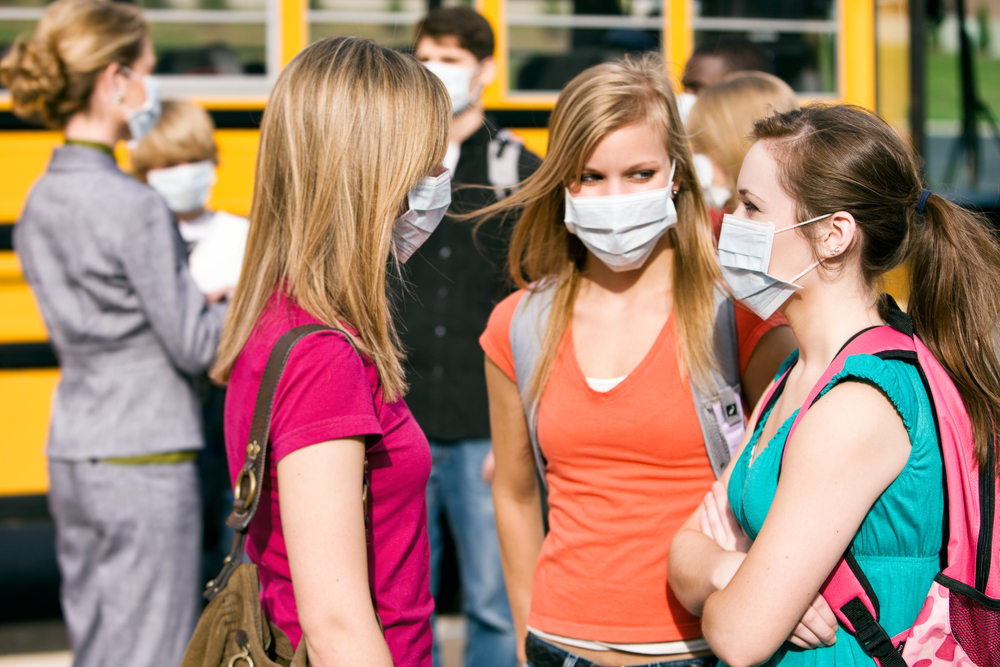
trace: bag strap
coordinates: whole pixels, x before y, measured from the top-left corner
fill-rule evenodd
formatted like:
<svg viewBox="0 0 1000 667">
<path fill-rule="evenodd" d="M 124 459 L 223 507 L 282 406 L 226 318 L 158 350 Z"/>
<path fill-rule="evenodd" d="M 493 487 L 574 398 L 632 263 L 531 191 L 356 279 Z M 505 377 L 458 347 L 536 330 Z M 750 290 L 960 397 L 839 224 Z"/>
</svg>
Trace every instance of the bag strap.
<svg viewBox="0 0 1000 667">
<path fill-rule="evenodd" d="M 556 284 L 554 280 L 551 285 L 544 285 L 535 290 L 526 291 L 516 308 L 512 317 L 509 334 L 517 384 L 526 418 L 532 449 L 533 457 L 543 494 L 547 491 L 546 470 L 546 461 L 539 446 L 537 434 L 537 401 L 532 400 L 528 395 L 530 384 L 540 353 L 556 289 Z"/>
<path fill-rule="evenodd" d="M 519 160 L 522 147 L 522 142 L 513 132 L 506 128 L 500 130 L 489 143 L 487 153 L 488 180 L 490 185 L 495 188 L 495 195 L 498 201 L 503 199 L 517 191 L 517 187 L 521 180 L 519 169 Z"/>
<path fill-rule="evenodd" d="M 849 547 L 820 589 L 833 610 L 841 626 L 857 640 L 863 651 L 881 667 L 907 667 L 888 634 L 879 622 L 880 610 L 879 599 Z M 883 295 L 880 310 L 888 325 L 865 329 L 847 341 L 810 392 L 791 425 L 785 442 L 790 441 L 798 423 L 823 392 L 832 379 L 841 372 L 848 358 L 857 354 L 869 354 L 887 358 L 898 358 L 919 365 L 916 354 L 913 324 L 909 317 L 900 310 L 891 296 Z M 769 396 L 769 408 L 778 394 L 776 386 Z M 933 407 L 933 397 L 928 389 L 928 397 Z M 782 450 L 782 461 L 787 450 Z M 781 383 L 787 378 L 787 371 Z"/>
<path fill-rule="evenodd" d="M 739 369 L 739 343 L 734 302 L 717 286 L 714 290 L 714 351 L 719 367 L 710 373 L 711 384 L 704 390 L 691 378 L 690 385 L 706 451 L 716 478 L 720 478 L 743 439 L 746 424 L 741 397 L 742 390 Z"/>
<path fill-rule="evenodd" d="M 276 391 L 289 356 L 295 345 L 308 335 L 320 331 L 336 331 L 342 333 L 347 341 L 358 351 L 350 336 L 343 330 L 319 324 L 311 324 L 293 328 L 281 336 L 271 350 L 258 391 L 248 439 L 244 464 L 237 476 L 234 491 L 233 509 L 225 523 L 236 532 L 230 555 L 224 559 L 223 569 L 217 577 L 209 582 L 203 595 L 209 602 L 222 591 L 241 562 L 250 523 L 257 511 L 266 474 L 270 424 Z M 367 469 L 364 476 L 363 500 L 367 503 Z"/>
<path fill-rule="evenodd" d="M 691 387 L 702 436 L 715 476 L 720 477 L 743 438 L 745 423 L 742 405 L 739 369 L 739 346 L 734 303 L 722 290 L 715 288 L 715 351 L 720 369 L 711 374 L 710 392 L 703 392 L 692 380 Z M 556 287 L 554 283 L 527 291 L 518 304 L 512 317 L 510 328 L 510 341 L 517 382 L 525 412 L 534 459 L 542 490 L 548 490 L 545 477 L 546 463 L 538 442 L 537 431 L 537 403 L 527 395 L 531 379 L 540 354 Z"/>
</svg>

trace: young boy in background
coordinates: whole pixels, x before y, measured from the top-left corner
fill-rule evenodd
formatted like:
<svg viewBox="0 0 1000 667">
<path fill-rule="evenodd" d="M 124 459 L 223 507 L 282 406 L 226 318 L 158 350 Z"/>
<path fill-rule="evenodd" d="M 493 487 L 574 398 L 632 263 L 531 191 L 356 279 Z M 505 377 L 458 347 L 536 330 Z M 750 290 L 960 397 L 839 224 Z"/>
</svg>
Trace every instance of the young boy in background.
<svg viewBox="0 0 1000 667">
<path fill-rule="evenodd" d="M 204 294 L 226 293 L 235 288 L 242 264 L 249 224 L 245 218 L 206 207 L 215 180 L 218 152 L 214 137 L 214 124 L 205 109 L 185 101 L 167 100 L 163 102 L 160 121 L 131 153 L 132 173 L 138 179 L 149 184 L 162 196 L 177 219 L 180 233 L 188 248 L 191 274 Z"/>
</svg>

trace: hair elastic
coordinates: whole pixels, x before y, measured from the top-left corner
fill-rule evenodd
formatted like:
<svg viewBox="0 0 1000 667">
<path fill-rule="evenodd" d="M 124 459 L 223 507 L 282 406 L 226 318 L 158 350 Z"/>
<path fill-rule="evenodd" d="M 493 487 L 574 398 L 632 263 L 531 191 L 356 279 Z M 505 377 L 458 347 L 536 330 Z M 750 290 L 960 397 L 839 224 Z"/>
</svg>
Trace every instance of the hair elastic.
<svg viewBox="0 0 1000 667">
<path fill-rule="evenodd" d="M 916 205 L 916 210 L 918 214 L 923 214 L 926 201 L 932 193 L 930 189 L 923 189 Z"/>
</svg>

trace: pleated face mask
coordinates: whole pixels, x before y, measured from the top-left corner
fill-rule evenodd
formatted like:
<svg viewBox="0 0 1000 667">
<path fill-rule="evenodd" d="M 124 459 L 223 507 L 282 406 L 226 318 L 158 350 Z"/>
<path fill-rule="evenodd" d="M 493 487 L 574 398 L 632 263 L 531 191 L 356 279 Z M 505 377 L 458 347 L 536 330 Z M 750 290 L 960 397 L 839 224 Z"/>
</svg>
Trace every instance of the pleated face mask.
<svg viewBox="0 0 1000 667">
<path fill-rule="evenodd" d="M 396 220 L 393 230 L 394 251 L 399 261 L 405 263 L 413 254 L 429 237 L 444 217 L 451 202 L 451 173 L 446 170 L 436 177 L 426 177 L 420 180 L 408 194 L 408 210 Z"/>
<path fill-rule="evenodd" d="M 726 214 L 723 218 L 722 228 L 719 243 L 719 259 L 723 276 L 734 297 L 762 319 L 767 319 L 796 291 L 802 288 L 794 282 L 819 265 L 822 260 L 815 262 L 789 280 L 780 279 L 768 274 L 774 235 L 829 217 L 831 214 L 822 215 L 777 231 L 772 222 L 759 222 Z"/>
<path fill-rule="evenodd" d="M 640 268 L 652 252 L 656 243 L 678 219 L 672 196 L 673 177 L 676 163 L 672 167 L 666 188 L 621 195 L 584 197 L 574 197 L 566 189 L 565 223 L 569 231 L 577 236 L 598 259 L 614 271 L 623 272 Z"/>
</svg>

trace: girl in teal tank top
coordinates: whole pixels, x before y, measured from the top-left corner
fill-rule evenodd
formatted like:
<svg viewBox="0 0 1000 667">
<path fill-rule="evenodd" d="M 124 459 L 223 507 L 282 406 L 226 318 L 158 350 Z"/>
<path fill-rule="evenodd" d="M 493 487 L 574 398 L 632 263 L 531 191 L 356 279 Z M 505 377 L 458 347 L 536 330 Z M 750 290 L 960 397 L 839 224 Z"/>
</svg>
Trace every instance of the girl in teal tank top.
<svg viewBox="0 0 1000 667">
<path fill-rule="evenodd" d="M 839 373 L 819 384 L 839 351 L 860 331 L 886 324 L 877 291 L 884 274 L 907 261 L 908 312 L 915 331 L 955 382 L 972 421 L 980 466 L 985 461 L 989 414 L 1000 415 L 1000 362 L 997 325 L 1000 320 L 1000 247 L 983 220 L 922 188 L 915 161 L 895 131 L 873 113 L 850 106 L 813 106 L 758 120 L 738 182 L 739 208 L 724 218 L 718 248 L 722 275 L 737 301 L 764 319 L 780 309 L 794 332 L 800 349 L 785 362 L 786 373 L 771 402 L 754 410 L 744 442 L 704 502 L 673 539 L 668 559 L 668 580 L 681 605 L 702 618 L 702 634 L 722 663 L 734 667 L 775 664 L 784 667 L 876 667 L 856 638 L 838 627 L 836 617 L 819 590 L 849 549 L 877 597 L 880 624 L 891 638 L 915 622 L 940 566 L 945 506 L 942 463 L 934 412 L 917 369 L 905 362 L 864 354 L 850 355 Z M 797 422 L 798 412 L 815 390 L 817 398 Z"/>
<path fill-rule="evenodd" d="M 831 380 L 824 392 L 841 382 L 866 382 L 878 387 L 892 403 L 902 419 L 911 442 L 912 451 L 904 469 L 879 498 L 863 521 L 851 545 L 852 551 L 880 600 L 882 624 L 891 637 L 903 631 L 915 621 L 933 579 L 939 570 L 944 504 L 942 461 L 931 406 L 918 372 L 904 361 L 884 361 L 872 355 L 856 355 L 848 358 L 843 371 Z M 761 415 L 757 427 L 732 470 L 728 486 L 729 505 L 744 531 L 752 539 L 756 538 L 775 496 L 781 463 L 788 432 L 797 414 L 797 409 L 779 428 L 751 465 L 751 460 L 770 412 Z M 830 665 L 873 665 L 872 661 L 853 638 L 841 628 L 833 645 L 807 650 L 786 643 L 766 664 L 787 667 Z M 796 351 L 782 366 L 779 377 L 799 358 Z"/>
</svg>

